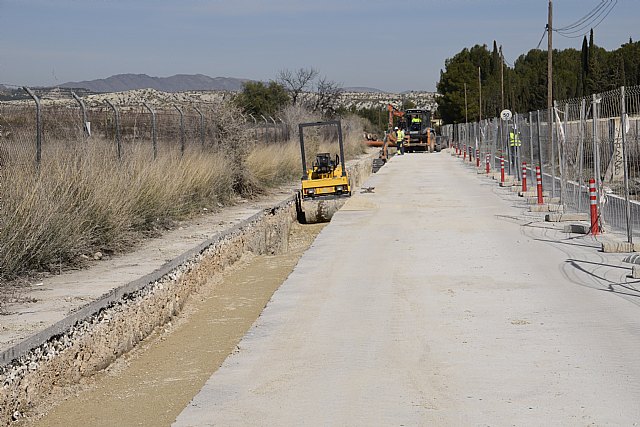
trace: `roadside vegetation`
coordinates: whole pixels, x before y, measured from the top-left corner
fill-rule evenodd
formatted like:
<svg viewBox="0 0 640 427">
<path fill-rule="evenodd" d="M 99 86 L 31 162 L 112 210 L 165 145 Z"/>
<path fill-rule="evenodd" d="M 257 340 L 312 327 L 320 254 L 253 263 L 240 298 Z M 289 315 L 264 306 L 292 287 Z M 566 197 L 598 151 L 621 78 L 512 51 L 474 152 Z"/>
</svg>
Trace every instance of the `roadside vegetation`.
<svg viewBox="0 0 640 427">
<path fill-rule="evenodd" d="M 491 51 L 486 45 L 477 45 L 464 49 L 446 61 L 437 88 L 440 95 L 438 112 L 445 123 L 462 123 L 467 116 L 470 121 L 478 120 L 480 114 L 479 103 L 480 97 L 478 79 L 478 69 L 480 69 L 482 88 L 482 117 L 497 117 L 503 107 L 519 112 L 524 112 L 547 109 L 547 52 L 539 49 L 533 49 L 517 58 L 511 67 L 503 58 L 502 49 L 494 40 Z M 588 37 L 583 37 L 581 47 L 553 51 L 554 77 L 553 87 L 555 100 L 579 98 L 606 91 L 640 84 L 640 42 L 630 39 L 617 49 L 610 51 L 596 45 L 593 29 Z M 504 104 L 501 89 L 501 70 L 504 74 Z M 465 86 L 467 103 L 465 105 Z"/>
<path fill-rule="evenodd" d="M 210 214 L 243 198 L 252 198 L 265 193 L 271 188 L 298 180 L 301 176 L 300 155 L 297 130 L 298 123 L 316 121 L 329 117 L 321 111 L 285 102 L 278 111 L 290 130 L 289 141 L 278 143 L 257 142 L 235 101 L 228 101 L 218 109 L 220 143 L 187 151 L 181 156 L 179 151 L 164 154 L 152 161 L 148 152 L 129 150 L 121 161 L 104 150 L 109 144 L 97 137 L 91 137 L 84 150 L 74 150 L 66 147 L 65 141 L 47 141 L 50 149 L 37 172 L 33 167 L 0 162 L 0 295 L 19 282 L 46 272 L 56 273 L 71 268 L 80 268 L 92 259 L 129 251 L 144 238 L 154 236 L 174 226 L 175 222 L 205 213 Z M 356 117 L 342 117 L 347 160 L 365 152 L 362 142 L 363 121 Z M 305 136 L 312 150 L 336 151 L 328 146 L 336 136 L 328 133 L 316 132 Z"/>
</svg>

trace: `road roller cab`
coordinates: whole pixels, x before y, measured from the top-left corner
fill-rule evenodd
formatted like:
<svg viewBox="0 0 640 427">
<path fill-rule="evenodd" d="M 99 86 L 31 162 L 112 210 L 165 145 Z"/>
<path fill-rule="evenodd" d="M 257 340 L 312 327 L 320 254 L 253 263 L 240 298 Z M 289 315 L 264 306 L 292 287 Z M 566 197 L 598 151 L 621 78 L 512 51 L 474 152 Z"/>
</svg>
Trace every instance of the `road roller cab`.
<svg viewBox="0 0 640 427">
<path fill-rule="evenodd" d="M 344 203 L 343 199 L 351 195 L 351 188 L 347 171 L 345 166 L 343 141 L 340 121 L 329 121 L 325 122 L 305 123 L 299 124 L 299 129 L 301 153 L 303 173 L 301 181 L 301 189 L 299 195 L 299 218 L 305 223 L 325 222 L 330 220 L 333 214 Z M 335 126 L 337 130 L 339 154 L 323 153 L 316 154 L 315 159 L 312 163 L 311 168 L 307 168 L 304 138 L 304 129 L 310 127 L 320 127 L 322 126 Z"/>
</svg>

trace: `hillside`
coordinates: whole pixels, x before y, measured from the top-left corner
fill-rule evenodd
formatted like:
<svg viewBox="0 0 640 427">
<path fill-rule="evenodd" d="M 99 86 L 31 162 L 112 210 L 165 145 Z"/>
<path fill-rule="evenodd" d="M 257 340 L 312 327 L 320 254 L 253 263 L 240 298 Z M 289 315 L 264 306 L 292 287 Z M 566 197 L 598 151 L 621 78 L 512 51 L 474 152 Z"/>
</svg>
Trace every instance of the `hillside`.
<svg viewBox="0 0 640 427">
<path fill-rule="evenodd" d="M 84 88 L 92 92 L 100 93 L 117 92 L 121 92 L 140 89 L 153 89 L 164 92 L 205 91 L 238 91 L 242 89 L 242 83 L 249 80 L 245 79 L 224 77 L 217 77 L 213 78 L 205 75 L 199 74 L 192 75 L 180 74 L 168 77 L 152 77 L 145 74 L 119 74 L 104 79 L 76 82 L 68 82 L 59 86 L 63 88 Z"/>
</svg>

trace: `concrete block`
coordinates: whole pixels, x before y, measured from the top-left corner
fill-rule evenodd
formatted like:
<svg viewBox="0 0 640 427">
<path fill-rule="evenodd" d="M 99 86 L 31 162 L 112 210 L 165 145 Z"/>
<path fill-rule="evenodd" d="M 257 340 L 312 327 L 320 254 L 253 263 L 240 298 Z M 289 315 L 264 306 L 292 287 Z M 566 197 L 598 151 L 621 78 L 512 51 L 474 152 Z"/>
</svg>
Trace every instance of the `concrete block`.
<svg viewBox="0 0 640 427">
<path fill-rule="evenodd" d="M 537 191 L 532 191 L 530 190 L 526 192 L 521 192 L 518 194 L 522 197 L 529 198 L 536 198 L 537 200 Z M 543 197 L 547 197 L 549 196 L 549 192 L 545 191 L 543 191 Z"/>
<path fill-rule="evenodd" d="M 602 251 L 606 253 L 627 253 L 634 252 L 638 249 L 636 244 L 632 244 L 627 242 L 623 242 L 611 240 L 607 240 L 602 242 Z"/>
<path fill-rule="evenodd" d="M 632 278 L 635 279 L 640 279 L 640 265 L 634 265 L 632 268 Z"/>
<path fill-rule="evenodd" d="M 560 204 L 554 204 L 550 203 L 549 205 L 548 203 L 549 211 L 550 212 L 564 212 L 564 206 Z"/>
<path fill-rule="evenodd" d="M 589 214 L 579 213 L 564 213 L 562 214 L 547 214 L 544 221 L 551 222 L 577 221 L 585 221 L 590 222 Z"/>
<path fill-rule="evenodd" d="M 589 225 L 581 224 L 568 224 L 564 226 L 564 232 L 566 233 L 585 234 L 583 235 L 589 234 L 590 230 L 590 226 Z"/>
<path fill-rule="evenodd" d="M 539 205 L 535 204 L 537 205 L 532 205 L 529 207 L 529 211 L 532 212 L 540 212 L 538 213 L 545 212 L 549 212 L 549 205 L 545 204 Z"/>
<path fill-rule="evenodd" d="M 558 197 L 551 198 L 549 197 L 543 197 L 543 203 L 548 203 L 559 204 L 560 202 L 560 198 Z M 527 203 L 530 204 L 537 204 L 537 196 L 532 198 L 527 198 Z"/>
</svg>

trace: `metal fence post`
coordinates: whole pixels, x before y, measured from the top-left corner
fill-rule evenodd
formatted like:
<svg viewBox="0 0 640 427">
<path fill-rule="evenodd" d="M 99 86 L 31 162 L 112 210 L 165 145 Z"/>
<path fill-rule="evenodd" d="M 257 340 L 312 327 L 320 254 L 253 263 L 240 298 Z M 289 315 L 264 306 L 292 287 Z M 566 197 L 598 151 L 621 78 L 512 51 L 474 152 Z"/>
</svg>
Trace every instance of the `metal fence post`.
<svg viewBox="0 0 640 427">
<path fill-rule="evenodd" d="M 566 194 L 567 172 L 566 156 L 567 134 L 567 130 L 566 126 L 568 113 L 568 103 L 565 103 L 565 110 L 564 112 L 565 116 L 564 125 L 558 114 L 559 109 L 558 106 L 557 101 L 553 101 L 554 117 L 558 119 L 558 123 L 559 129 L 556 143 L 558 152 L 558 164 L 560 175 L 560 199 L 562 204 L 567 205 Z"/>
<path fill-rule="evenodd" d="M 501 136 L 502 120 L 500 119 L 499 118 L 495 128 L 494 148 L 492 155 L 492 163 L 491 165 L 493 169 L 496 169 L 496 161 L 498 153 L 498 151 L 501 151 L 500 142 L 501 144 Z"/>
<path fill-rule="evenodd" d="M 273 129 L 273 139 L 274 143 L 277 142 L 277 135 L 276 128 L 277 128 L 275 120 L 274 121 L 273 117 L 269 116 L 270 120 L 272 121 L 274 126 Z"/>
<path fill-rule="evenodd" d="M 200 110 L 199 108 L 194 106 L 195 111 L 200 115 L 200 132 L 201 144 L 204 148 L 205 144 L 205 119 L 204 115 Z"/>
<path fill-rule="evenodd" d="M 153 158 L 156 159 L 157 157 L 157 142 L 156 121 L 156 113 L 144 100 L 143 104 L 151 114 L 152 116 L 152 138 Z"/>
<path fill-rule="evenodd" d="M 265 143 L 268 143 L 268 132 L 267 125 L 268 127 L 268 122 L 264 115 L 261 115 L 261 116 L 265 123 L 264 131 Z"/>
<path fill-rule="evenodd" d="M 116 137 L 116 142 L 118 160 L 122 158 L 121 138 L 120 131 L 120 121 L 119 112 L 115 105 L 108 100 L 104 101 L 111 107 L 114 112 L 115 119 Z"/>
<path fill-rule="evenodd" d="M 516 112 L 513 117 L 513 121 L 514 143 L 514 158 L 513 160 L 514 174 L 518 181 L 521 179 L 521 170 L 522 142 L 520 137 L 519 122 L 519 116 Z"/>
<path fill-rule="evenodd" d="M 513 158 L 512 160 L 513 154 L 511 148 L 511 141 L 510 134 L 512 127 L 510 124 L 511 120 L 507 120 L 506 123 L 506 128 L 505 135 L 507 155 L 507 173 L 510 177 L 512 173 L 511 163 L 512 165 Z"/>
<path fill-rule="evenodd" d="M 578 146 L 579 166 L 578 178 L 577 180 L 578 184 L 577 211 L 581 213 L 582 203 L 582 184 L 584 177 L 583 178 L 584 158 L 584 127 L 586 119 L 585 117 L 586 111 L 586 100 L 583 98 L 581 102 L 580 112 L 579 127 L 579 148 Z"/>
<path fill-rule="evenodd" d="M 248 115 L 252 118 L 252 119 L 254 123 L 254 127 L 255 139 L 257 143 L 258 139 L 257 121 L 255 117 L 251 114 Z"/>
<path fill-rule="evenodd" d="M 552 197 L 556 197 L 556 178 L 555 155 L 555 140 L 554 136 L 555 130 L 555 120 L 553 110 L 546 115 L 551 118 L 547 125 L 549 132 L 548 139 L 550 143 L 551 155 L 551 161 L 552 183 Z M 551 108 L 554 109 L 553 105 Z"/>
<path fill-rule="evenodd" d="M 286 123 L 281 119 L 283 118 L 278 118 L 278 119 L 281 123 L 280 128 L 281 126 L 281 130 L 283 142 L 288 140 L 288 136 Z"/>
<path fill-rule="evenodd" d="M 41 163 L 42 147 L 42 136 L 43 130 L 42 125 L 41 104 L 40 100 L 31 89 L 27 87 L 23 87 L 22 89 L 27 92 L 34 101 L 36 105 L 36 167 L 38 171 Z"/>
<path fill-rule="evenodd" d="M 180 130 L 181 156 L 185 155 L 184 154 L 185 148 L 185 144 L 186 136 L 185 138 L 184 118 L 184 114 L 181 108 L 178 106 L 174 104 L 174 108 L 179 112 L 180 116 Z"/>
<path fill-rule="evenodd" d="M 627 233 L 628 241 L 631 245 L 633 242 L 631 218 L 631 207 L 629 193 L 629 183 L 628 160 L 628 147 L 626 147 L 626 135 L 627 127 L 626 106 L 625 87 L 621 86 L 621 123 L 622 143 L 623 159 L 624 179 L 625 195 L 626 213 Z"/>
<path fill-rule="evenodd" d="M 598 113 L 600 100 L 594 93 L 592 96 L 592 104 L 593 148 L 594 170 L 596 188 L 597 198 L 598 210 L 602 224 L 604 216 L 604 213 L 602 207 L 602 181 L 600 173 L 600 168 L 599 141 L 598 132 L 599 124 L 598 126 L 599 115 Z"/>
<path fill-rule="evenodd" d="M 537 124 L 537 134 L 538 156 L 538 163 L 542 172 L 543 164 L 542 152 L 541 143 L 541 133 L 540 114 L 540 110 L 536 110 L 537 118 L 536 120 Z"/>
<path fill-rule="evenodd" d="M 528 126 L 529 132 L 529 142 L 530 154 L 529 158 L 530 166 L 530 182 L 533 184 L 535 181 L 535 161 L 534 156 L 533 133 L 533 113 L 531 110 L 529 113 L 529 122 Z"/>
<path fill-rule="evenodd" d="M 89 131 L 88 125 L 86 107 L 83 100 L 76 94 L 73 92 L 71 92 L 72 97 L 74 98 L 79 105 L 81 109 L 82 117 L 83 139 L 83 143 L 90 135 L 90 129 Z"/>
</svg>

